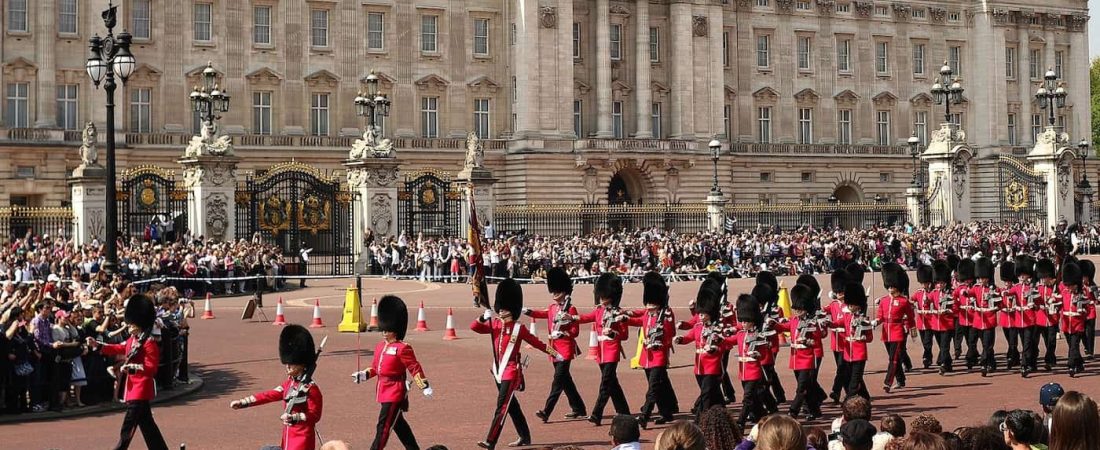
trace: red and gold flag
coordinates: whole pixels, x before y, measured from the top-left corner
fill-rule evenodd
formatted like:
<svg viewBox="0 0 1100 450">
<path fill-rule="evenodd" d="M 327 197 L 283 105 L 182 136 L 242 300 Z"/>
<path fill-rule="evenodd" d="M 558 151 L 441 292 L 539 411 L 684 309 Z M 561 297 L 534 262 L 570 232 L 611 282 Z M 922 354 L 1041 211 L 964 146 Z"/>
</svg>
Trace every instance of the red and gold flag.
<svg viewBox="0 0 1100 450">
<path fill-rule="evenodd" d="M 488 298 L 488 294 L 485 289 L 485 271 L 482 254 L 482 232 L 480 223 L 477 217 L 472 185 L 467 185 L 468 210 L 469 210 L 468 242 L 471 248 L 471 254 L 467 262 L 473 269 L 470 281 L 473 295 L 476 302 L 486 308 L 491 308 Z"/>
</svg>

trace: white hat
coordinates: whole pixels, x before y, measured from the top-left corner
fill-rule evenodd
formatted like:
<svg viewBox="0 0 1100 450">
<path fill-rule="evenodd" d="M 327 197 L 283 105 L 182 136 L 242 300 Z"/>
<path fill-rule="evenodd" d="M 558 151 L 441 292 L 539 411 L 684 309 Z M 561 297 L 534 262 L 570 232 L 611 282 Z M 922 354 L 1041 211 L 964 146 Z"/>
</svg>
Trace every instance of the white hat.
<svg viewBox="0 0 1100 450">
<path fill-rule="evenodd" d="M 59 281 L 59 277 L 55 274 L 51 274 L 53 273 L 49 274 L 47 278 L 47 282 L 57 282 Z"/>
</svg>

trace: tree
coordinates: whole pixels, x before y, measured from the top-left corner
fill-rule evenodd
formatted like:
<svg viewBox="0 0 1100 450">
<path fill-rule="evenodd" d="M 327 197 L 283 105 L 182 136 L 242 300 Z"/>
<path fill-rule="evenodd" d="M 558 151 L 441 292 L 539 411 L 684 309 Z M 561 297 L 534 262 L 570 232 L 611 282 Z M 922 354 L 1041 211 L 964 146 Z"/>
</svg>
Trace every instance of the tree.
<svg viewBox="0 0 1100 450">
<path fill-rule="evenodd" d="M 1091 122 L 1092 136 L 1091 138 L 1094 155 L 1098 154 L 1097 151 L 1100 146 L 1100 57 L 1096 57 L 1091 60 L 1090 67 L 1090 73 L 1091 111 L 1092 115 Z"/>
</svg>

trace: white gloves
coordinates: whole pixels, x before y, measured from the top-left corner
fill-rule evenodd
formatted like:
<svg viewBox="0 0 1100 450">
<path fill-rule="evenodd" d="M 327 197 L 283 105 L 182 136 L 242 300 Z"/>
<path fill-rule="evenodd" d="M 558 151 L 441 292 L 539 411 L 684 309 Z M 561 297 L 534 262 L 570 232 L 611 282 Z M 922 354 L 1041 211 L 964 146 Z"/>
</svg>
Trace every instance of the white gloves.
<svg viewBox="0 0 1100 450">
<path fill-rule="evenodd" d="M 555 356 L 554 355 L 553 360 L 556 362 L 564 362 L 565 360 L 563 356 L 559 354 Z"/>
<path fill-rule="evenodd" d="M 526 315 L 530 316 L 531 310 L 532 309 L 528 308 L 525 307 L 521 309 L 521 313 L 524 315 Z"/>
<path fill-rule="evenodd" d="M 363 370 L 364 371 L 359 371 L 351 374 L 355 383 L 359 383 L 368 379 L 369 375 L 367 371 Z"/>
<path fill-rule="evenodd" d="M 423 389 L 423 395 L 428 398 L 433 398 L 434 393 L 433 388 L 429 386 Z"/>
<path fill-rule="evenodd" d="M 613 339 L 605 335 L 601 335 L 597 337 L 597 340 L 601 342 L 610 340 Z"/>
<path fill-rule="evenodd" d="M 555 331 L 551 333 L 550 333 L 549 337 L 552 339 L 559 339 L 563 337 L 564 335 L 565 334 L 559 331 Z"/>
<path fill-rule="evenodd" d="M 482 321 L 487 321 L 491 319 L 493 314 L 493 311 L 489 309 L 486 309 L 482 315 Z"/>
<path fill-rule="evenodd" d="M 141 364 L 126 364 L 122 366 L 121 365 L 121 369 L 125 371 L 130 374 L 145 370 Z"/>
</svg>

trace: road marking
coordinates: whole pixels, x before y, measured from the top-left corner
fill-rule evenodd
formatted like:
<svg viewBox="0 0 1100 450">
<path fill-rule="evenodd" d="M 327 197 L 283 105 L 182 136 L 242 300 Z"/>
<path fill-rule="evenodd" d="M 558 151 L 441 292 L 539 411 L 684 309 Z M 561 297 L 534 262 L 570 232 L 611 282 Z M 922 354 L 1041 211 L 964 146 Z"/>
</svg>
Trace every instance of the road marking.
<svg viewBox="0 0 1100 450">
<path fill-rule="evenodd" d="M 341 288 L 345 294 L 322 296 L 312 296 L 300 298 L 284 299 L 284 306 L 309 307 L 315 306 L 310 300 L 328 299 L 345 298 L 346 290 L 346 288 Z M 385 295 L 392 295 L 416 293 L 433 291 L 441 289 L 440 285 L 436 283 L 427 283 L 413 280 L 409 280 L 421 286 L 420 288 L 414 289 L 395 291 L 386 291 L 382 293 Z M 342 309 L 344 305 L 332 306 L 322 305 L 321 308 L 331 308 Z"/>
</svg>

